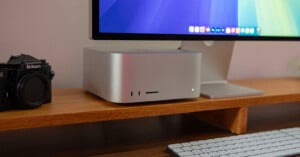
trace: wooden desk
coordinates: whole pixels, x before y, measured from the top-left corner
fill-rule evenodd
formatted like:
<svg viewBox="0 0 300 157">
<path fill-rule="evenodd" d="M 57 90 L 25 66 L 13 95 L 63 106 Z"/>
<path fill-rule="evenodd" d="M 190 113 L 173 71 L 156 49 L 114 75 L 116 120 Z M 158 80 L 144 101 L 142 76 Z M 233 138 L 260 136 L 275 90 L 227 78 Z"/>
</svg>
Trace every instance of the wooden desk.
<svg viewBox="0 0 300 157">
<path fill-rule="evenodd" d="M 203 98 L 199 98 L 194 100 L 185 100 L 125 105 L 118 105 L 104 101 L 80 89 L 75 89 L 55 90 L 52 104 L 43 105 L 41 108 L 35 110 L 21 111 L 10 111 L 0 113 L 0 137 L 4 142 L 5 136 L 9 142 L 9 137 L 21 134 L 27 134 L 34 133 L 30 137 L 42 137 L 43 132 L 49 132 L 52 130 L 66 130 L 72 135 L 63 134 L 61 138 L 70 137 L 74 138 L 78 136 L 82 138 L 83 134 L 90 140 L 82 139 L 77 146 L 73 146 L 79 148 L 77 153 L 84 152 L 89 154 L 106 153 L 133 150 L 126 155 L 131 157 L 130 153 L 138 153 L 142 154 L 148 151 L 161 152 L 157 155 L 167 156 L 161 151 L 168 144 L 184 140 L 201 139 L 231 135 L 231 133 L 211 126 L 205 123 L 200 125 L 200 122 L 194 118 L 190 119 L 191 115 L 196 115 L 196 117 L 209 122 L 219 127 L 223 127 L 235 133 L 245 133 L 247 130 L 248 112 L 248 108 L 253 106 L 271 105 L 294 102 L 300 102 L 300 79 L 292 78 L 287 79 L 267 79 L 255 80 L 233 81 L 234 83 L 266 91 L 264 95 L 260 96 L 232 98 L 228 99 L 217 99 L 211 100 Z M 91 123 L 93 129 L 95 126 L 97 131 L 104 131 L 94 125 L 108 125 L 110 129 L 105 129 L 105 136 L 111 132 L 111 136 L 115 142 L 108 141 L 104 136 L 100 139 L 96 139 L 102 141 L 100 144 L 92 139 L 87 133 L 82 133 L 82 126 L 89 128 Z M 155 141 L 141 140 L 141 137 L 145 137 L 153 128 L 148 128 L 148 119 L 152 119 L 156 122 L 150 123 L 156 132 L 150 135 Z M 131 147 L 132 144 L 116 142 L 118 140 L 126 140 L 133 141 L 137 138 L 136 143 L 140 143 L 138 147 Z M 130 122 L 140 124 L 137 126 L 130 126 L 135 129 L 125 131 L 126 135 L 121 134 Z M 74 133 L 72 129 L 68 130 L 67 127 L 79 127 L 80 134 Z M 24 136 L 24 140 L 19 141 L 21 150 L 24 145 L 24 141 L 31 141 Z M 186 134 L 194 131 L 197 132 L 197 136 L 189 136 L 186 139 Z M 111 147 L 120 145 L 130 145 L 116 149 Z M 117 131 L 113 128 L 118 125 L 122 125 L 121 129 Z M 98 143 L 91 146 L 84 146 L 90 143 Z M 104 147 L 105 150 L 99 151 L 99 147 Z M 97 137 L 97 132 L 93 132 L 92 135 Z M 187 113 L 193 113 L 188 115 L 189 119 L 184 115 Z M 51 135 L 46 139 L 51 141 Z M 299 125 L 298 121 L 292 124 Z M 194 127 L 198 124 L 203 127 Z M 170 136 L 175 139 L 165 138 Z M 258 129 L 250 130 L 251 131 L 258 131 Z M 70 146 L 75 143 L 69 142 Z M 174 132 L 168 131 L 173 129 Z M 170 121 L 169 117 L 173 117 Z M 161 130 L 161 134 L 157 131 Z M 133 151 L 137 149 L 141 151 Z M 180 116 L 179 121 L 177 116 Z M 95 146 L 95 151 L 92 150 Z M 79 126 L 74 124 L 81 124 Z M 60 147 L 66 147 L 65 145 Z"/>
<path fill-rule="evenodd" d="M 217 111 L 206 114 L 202 114 L 198 116 L 202 119 L 206 119 L 216 124 L 226 128 L 236 133 L 242 133 L 246 132 L 248 107 L 251 106 L 295 102 L 300 101 L 300 79 L 293 78 L 295 79 L 269 79 L 255 80 L 233 81 L 234 83 L 254 88 L 265 91 L 265 94 L 261 96 L 246 97 L 242 97 L 226 99 L 217 99 L 211 100 L 203 98 L 199 98 L 194 100 L 187 100 L 149 103 L 125 105 L 119 105 L 107 102 L 85 92 L 81 89 L 54 90 L 53 103 L 44 105 L 40 109 L 24 111 L 10 111 L 0 113 L 0 131 L 13 130 L 31 128 L 55 126 L 96 122 L 137 118 L 179 114 L 184 113 L 193 113 L 207 111 Z M 213 117 L 208 115 L 214 115 Z"/>
</svg>

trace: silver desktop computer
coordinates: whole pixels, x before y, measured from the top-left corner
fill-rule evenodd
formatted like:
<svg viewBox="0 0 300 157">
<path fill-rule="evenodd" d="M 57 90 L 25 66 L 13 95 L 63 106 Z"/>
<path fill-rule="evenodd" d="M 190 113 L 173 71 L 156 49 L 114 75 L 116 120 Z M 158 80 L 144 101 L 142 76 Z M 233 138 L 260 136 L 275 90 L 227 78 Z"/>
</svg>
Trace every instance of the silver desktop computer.
<svg viewBox="0 0 300 157">
<path fill-rule="evenodd" d="M 201 65 L 202 53 L 195 51 L 181 51 L 177 50 L 167 51 L 157 51 L 135 50 L 126 51 L 106 50 L 104 51 L 98 48 L 84 48 L 84 89 L 108 101 L 118 103 L 132 103 L 158 101 L 198 98 L 200 94 L 201 82 Z"/>
</svg>

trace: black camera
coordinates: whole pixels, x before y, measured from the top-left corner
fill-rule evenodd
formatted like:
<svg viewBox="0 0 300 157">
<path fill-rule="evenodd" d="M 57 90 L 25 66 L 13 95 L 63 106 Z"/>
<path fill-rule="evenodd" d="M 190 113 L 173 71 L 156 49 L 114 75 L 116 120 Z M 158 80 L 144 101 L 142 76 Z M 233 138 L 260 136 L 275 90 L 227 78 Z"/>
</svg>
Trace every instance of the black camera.
<svg viewBox="0 0 300 157">
<path fill-rule="evenodd" d="M 0 110 L 15 109 L 31 109 L 39 107 L 43 104 L 51 102 L 52 92 L 51 81 L 54 77 L 54 73 L 51 69 L 51 66 L 44 60 L 39 60 L 31 56 L 22 54 L 22 55 L 11 56 L 7 64 L 0 64 Z"/>
</svg>

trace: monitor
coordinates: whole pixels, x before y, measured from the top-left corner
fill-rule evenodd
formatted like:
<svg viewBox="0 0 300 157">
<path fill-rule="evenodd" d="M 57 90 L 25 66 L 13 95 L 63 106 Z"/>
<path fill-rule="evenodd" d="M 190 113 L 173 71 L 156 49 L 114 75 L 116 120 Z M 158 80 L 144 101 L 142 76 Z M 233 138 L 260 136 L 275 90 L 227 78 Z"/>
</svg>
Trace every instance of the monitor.
<svg viewBox="0 0 300 157">
<path fill-rule="evenodd" d="M 300 0 L 92 0 L 92 38 L 97 40 L 183 40 L 181 48 L 185 49 L 200 50 L 204 55 L 203 66 L 202 67 L 203 95 L 212 98 L 218 98 L 238 96 L 262 94 L 262 91 L 232 85 L 227 82 L 227 76 L 233 49 L 234 41 L 239 40 L 300 40 Z"/>
<path fill-rule="evenodd" d="M 300 1 L 298 0 L 214 0 L 94 0 L 93 3 L 94 14 L 93 19 L 93 39 L 137 39 L 182 40 L 217 39 L 222 40 L 229 39 L 244 40 L 275 39 L 299 39 L 300 35 Z"/>
</svg>

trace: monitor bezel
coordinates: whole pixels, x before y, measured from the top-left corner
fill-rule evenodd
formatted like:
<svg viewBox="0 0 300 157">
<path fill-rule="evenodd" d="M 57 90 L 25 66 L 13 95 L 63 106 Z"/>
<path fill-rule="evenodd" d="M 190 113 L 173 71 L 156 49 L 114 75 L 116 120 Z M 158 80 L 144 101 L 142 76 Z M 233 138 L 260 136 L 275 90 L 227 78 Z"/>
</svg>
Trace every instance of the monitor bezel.
<svg viewBox="0 0 300 157">
<path fill-rule="evenodd" d="M 298 37 L 291 37 L 275 36 L 271 37 L 263 36 L 243 36 L 213 35 L 187 35 L 165 34 L 138 34 L 116 33 L 101 33 L 99 30 L 99 24 L 100 20 L 99 15 L 99 1 L 101 0 L 92 0 L 92 34 L 91 38 L 94 40 L 230 40 L 234 41 L 245 40 L 265 40 L 290 41 L 294 41 L 300 40 L 300 36 Z"/>
</svg>

